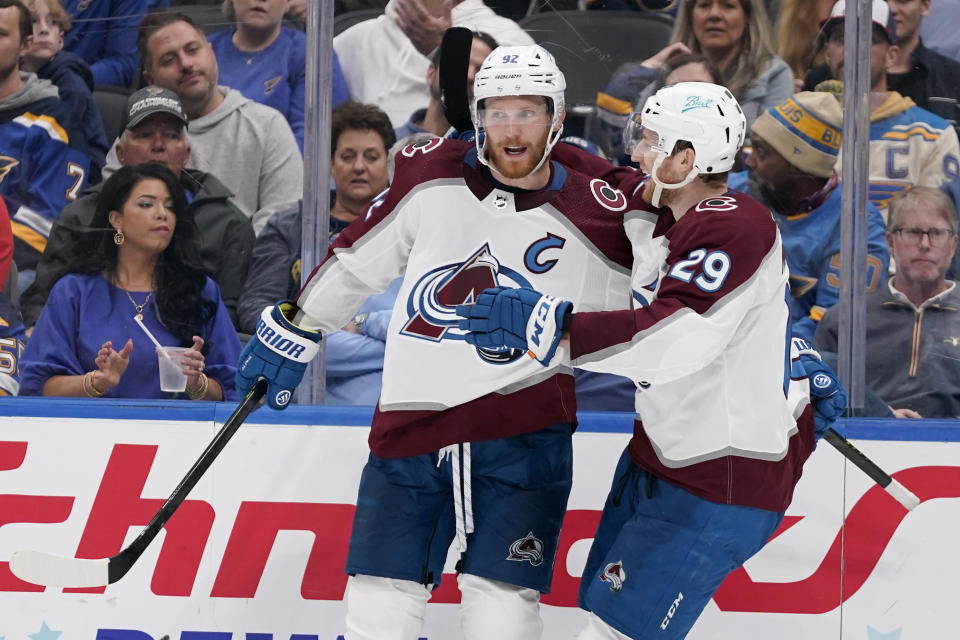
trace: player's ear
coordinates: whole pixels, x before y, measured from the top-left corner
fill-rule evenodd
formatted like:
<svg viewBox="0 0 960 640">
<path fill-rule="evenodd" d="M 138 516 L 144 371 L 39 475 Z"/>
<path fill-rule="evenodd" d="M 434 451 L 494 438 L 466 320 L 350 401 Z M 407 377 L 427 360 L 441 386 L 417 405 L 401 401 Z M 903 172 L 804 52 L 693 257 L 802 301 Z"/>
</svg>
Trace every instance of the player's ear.
<svg viewBox="0 0 960 640">
<path fill-rule="evenodd" d="M 115 210 L 111 210 L 108 215 L 108 221 L 112 227 L 120 231 L 122 217 L 121 213 Z"/>
</svg>

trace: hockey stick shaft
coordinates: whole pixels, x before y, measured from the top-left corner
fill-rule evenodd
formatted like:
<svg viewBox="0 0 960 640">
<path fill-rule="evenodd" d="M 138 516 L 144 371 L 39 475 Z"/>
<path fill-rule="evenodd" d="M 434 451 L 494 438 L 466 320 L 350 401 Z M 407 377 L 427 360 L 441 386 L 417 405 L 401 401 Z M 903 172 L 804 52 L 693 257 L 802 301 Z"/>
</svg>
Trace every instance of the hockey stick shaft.
<svg viewBox="0 0 960 640">
<path fill-rule="evenodd" d="M 164 526 L 262 398 L 267 386 L 266 381 L 260 379 L 249 392 L 162 506 L 132 543 L 111 558 L 92 559 L 64 557 L 37 551 L 17 551 L 10 559 L 9 568 L 19 579 L 35 584 L 68 588 L 82 588 L 101 587 L 119 580 L 125 575 Z"/>
<path fill-rule="evenodd" d="M 875 482 L 889 493 L 909 511 L 913 510 L 921 502 L 917 496 L 893 478 L 834 429 L 828 428 L 822 437 L 833 446 L 852 463 L 860 469 Z"/>
<path fill-rule="evenodd" d="M 111 559 L 109 567 L 109 582 L 114 583 L 123 577 L 169 520 L 207 470 L 262 398 L 266 390 L 267 382 L 261 379 L 254 386 L 229 418 L 165 502 L 144 529 L 130 545 Z"/>
<path fill-rule="evenodd" d="M 462 27 L 453 27 L 446 30 L 441 43 L 438 72 L 442 106 L 446 120 L 457 131 L 469 130 L 473 128 L 468 97 L 467 79 L 473 35 L 469 29 Z"/>
</svg>

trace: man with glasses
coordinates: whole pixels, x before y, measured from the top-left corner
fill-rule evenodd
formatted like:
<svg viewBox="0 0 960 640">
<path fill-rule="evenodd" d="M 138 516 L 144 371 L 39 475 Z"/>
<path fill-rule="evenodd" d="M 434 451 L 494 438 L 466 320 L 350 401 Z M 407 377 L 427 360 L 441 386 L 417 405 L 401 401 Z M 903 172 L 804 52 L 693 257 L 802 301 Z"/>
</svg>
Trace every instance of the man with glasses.
<svg viewBox="0 0 960 640">
<path fill-rule="evenodd" d="M 927 187 L 916 187 L 895 196 L 890 202 L 887 241 L 897 270 L 886 285 L 866 297 L 866 384 L 886 402 L 898 418 L 954 418 L 960 416 L 960 293 L 955 282 L 945 277 L 958 246 L 956 210 L 948 196 L 938 189 Z M 837 350 L 839 313 L 835 310 L 825 314 L 815 335 L 815 344 L 824 352 Z"/>
</svg>

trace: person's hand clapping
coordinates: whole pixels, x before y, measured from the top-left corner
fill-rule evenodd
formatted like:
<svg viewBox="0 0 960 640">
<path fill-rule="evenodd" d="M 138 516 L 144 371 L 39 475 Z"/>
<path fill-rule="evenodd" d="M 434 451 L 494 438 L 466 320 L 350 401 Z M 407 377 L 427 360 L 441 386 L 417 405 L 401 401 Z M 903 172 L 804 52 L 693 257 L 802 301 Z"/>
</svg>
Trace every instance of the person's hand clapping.
<svg viewBox="0 0 960 640">
<path fill-rule="evenodd" d="M 106 341 L 102 346 L 95 360 L 96 370 L 93 374 L 92 382 L 96 391 L 105 393 L 117 385 L 126 370 L 129 363 L 129 356 L 133 349 L 132 339 L 128 339 L 126 343 L 119 352 L 114 349 L 111 341 Z"/>
<path fill-rule="evenodd" d="M 428 57 L 440 46 L 444 33 L 452 24 L 451 10 L 453 5 L 453 0 L 440 0 L 439 13 L 435 15 L 428 10 L 426 5 L 420 0 L 396 0 L 394 5 L 396 12 L 396 20 L 398 25 L 407 36 L 416 49 L 423 55 Z"/>
</svg>

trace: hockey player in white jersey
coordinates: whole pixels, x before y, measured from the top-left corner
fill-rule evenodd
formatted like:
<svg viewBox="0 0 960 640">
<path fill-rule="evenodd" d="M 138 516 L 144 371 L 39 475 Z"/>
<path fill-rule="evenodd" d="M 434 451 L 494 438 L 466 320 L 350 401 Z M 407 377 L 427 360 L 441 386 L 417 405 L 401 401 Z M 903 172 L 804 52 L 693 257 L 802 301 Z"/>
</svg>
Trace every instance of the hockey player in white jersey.
<svg viewBox="0 0 960 640">
<path fill-rule="evenodd" d="M 462 630 L 468 640 L 535 640 L 540 637 L 539 593 L 548 592 L 572 475 L 571 434 L 577 418 L 572 371 L 568 365 L 544 367 L 519 349 L 474 347 L 457 325 L 456 305 L 471 301 L 489 286 L 508 285 L 556 291 L 584 310 L 629 309 L 631 250 L 622 222 L 627 198 L 601 180 L 588 177 L 550 161 L 551 150 L 562 133 L 564 79 L 550 54 L 538 46 L 496 48 L 475 76 L 473 114 L 477 142 L 437 139 L 398 152 L 391 188 L 372 203 L 365 215 L 341 233 L 296 300 L 265 309 L 238 366 L 238 393 L 244 393 L 260 376 L 269 380 L 268 403 L 275 408 L 285 407 L 322 335 L 346 324 L 366 297 L 405 276 L 392 315 L 386 349 L 382 391 L 370 432 L 371 454 L 362 476 L 347 561 L 346 640 L 416 640 L 420 634 L 431 589 L 438 586 L 451 541 L 457 540 Z"/>
<path fill-rule="evenodd" d="M 724 578 L 763 546 L 780 523 L 816 437 L 842 412 L 846 400 L 833 374 L 805 342 L 790 339 L 788 274 L 778 229 L 769 211 L 747 196 L 727 189 L 726 176 L 743 141 L 745 122 L 740 107 L 726 88 L 704 83 L 680 83 L 652 95 L 626 132 L 627 148 L 650 177 L 632 196 L 624 219 L 634 243 L 633 310 L 584 312 L 564 299 L 521 288 L 497 288 L 480 295 L 476 304 L 460 306 L 461 328 L 473 330 L 467 340 L 484 348 L 501 345 L 528 349 L 537 360 L 626 376 L 637 383 L 635 431 L 620 461 L 582 579 L 578 603 L 591 614 L 578 640 L 683 639 Z M 826 397 L 814 407 L 810 395 Z"/>
</svg>

